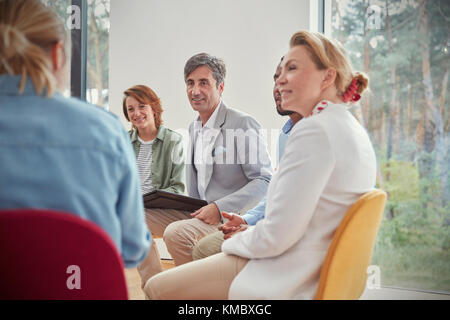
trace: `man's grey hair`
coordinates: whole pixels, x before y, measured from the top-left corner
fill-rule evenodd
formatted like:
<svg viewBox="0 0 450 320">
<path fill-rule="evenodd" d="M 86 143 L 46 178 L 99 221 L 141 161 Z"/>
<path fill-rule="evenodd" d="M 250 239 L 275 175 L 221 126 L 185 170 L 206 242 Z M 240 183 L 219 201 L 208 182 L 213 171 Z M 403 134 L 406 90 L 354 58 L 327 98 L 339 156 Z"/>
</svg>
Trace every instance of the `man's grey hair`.
<svg viewBox="0 0 450 320">
<path fill-rule="evenodd" d="M 224 81 L 226 74 L 226 69 L 225 64 L 223 60 L 214 56 L 212 56 L 206 53 L 200 53 L 193 56 L 186 62 L 184 70 L 184 76 L 185 82 L 190 74 L 199 67 L 203 66 L 207 66 L 211 71 L 213 76 L 216 81 L 216 87 L 218 88 L 220 84 Z"/>
</svg>

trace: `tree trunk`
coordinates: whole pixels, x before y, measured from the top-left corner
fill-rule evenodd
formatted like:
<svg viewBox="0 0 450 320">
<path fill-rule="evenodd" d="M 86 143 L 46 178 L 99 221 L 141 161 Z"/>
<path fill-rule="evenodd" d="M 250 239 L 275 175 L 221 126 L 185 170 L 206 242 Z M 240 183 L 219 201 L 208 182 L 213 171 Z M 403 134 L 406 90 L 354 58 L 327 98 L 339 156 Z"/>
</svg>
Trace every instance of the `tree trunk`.
<svg viewBox="0 0 450 320">
<path fill-rule="evenodd" d="M 364 127 L 368 128 L 371 119 L 370 118 L 370 111 L 371 107 L 370 102 L 370 95 L 368 94 L 364 94 L 361 101 L 362 109 L 362 116 L 364 123 Z M 363 52 L 363 59 L 364 71 L 368 76 L 370 72 L 370 64 L 371 60 L 370 53 L 370 48 L 369 41 L 366 39 L 364 43 Z"/>
<path fill-rule="evenodd" d="M 445 104 L 447 90 L 448 80 L 448 67 L 445 63 L 444 68 L 445 71 L 442 80 L 441 87 L 440 104 L 439 108 L 441 115 L 442 119 L 446 119 Z M 445 123 L 444 126 L 445 128 Z"/>
<path fill-rule="evenodd" d="M 98 99 L 97 104 L 103 107 L 103 81 L 102 64 L 100 50 L 100 43 L 99 28 L 98 28 L 94 13 L 95 9 L 95 3 L 94 8 L 91 15 L 90 20 L 90 33 L 92 36 L 93 44 L 93 48 L 95 55 L 95 65 L 93 66 L 88 63 L 88 71 L 93 81 L 95 89 L 99 90 L 98 91 Z"/>
<path fill-rule="evenodd" d="M 414 83 L 410 83 L 410 84 L 407 101 L 407 105 L 406 126 L 406 137 L 407 141 L 414 141 L 413 122 L 414 116 L 413 107 L 415 104 L 415 91 L 416 87 L 415 87 Z M 416 152 L 413 151 L 409 156 L 409 160 L 414 163 Z"/>
<path fill-rule="evenodd" d="M 442 206 L 445 207 L 447 203 L 450 198 L 449 181 L 448 176 L 448 172 L 450 168 L 449 150 L 449 133 L 446 132 L 446 123 L 443 123 L 443 135 L 444 151 L 441 172 L 441 179 L 442 201 Z M 448 77 L 448 68 L 449 67 L 445 66 L 445 70 L 441 86 L 440 105 L 439 109 L 442 119 L 446 119 L 445 104 L 446 95 L 447 91 Z"/>
<path fill-rule="evenodd" d="M 419 7 L 419 22 L 418 26 L 419 32 L 419 38 L 422 61 L 422 69 L 424 90 L 425 106 L 425 146 L 425 150 L 429 155 L 435 149 L 439 175 L 441 180 L 441 187 L 446 185 L 447 176 L 446 153 L 446 148 L 443 133 L 443 121 L 441 113 L 434 101 L 432 79 L 430 64 L 429 41 L 430 41 L 429 32 L 429 27 L 427 7 L 427 0 L 420 0 Z M 433 164 L 429 156 L 426 158 L 430 159 L 424 163 L 426 166 L 425 171 L 431 173 Z M 441 190 L 441 196 L 443 196 L 444 190 Z M 434 139 L 434 147 L 433 144 L 433 137 Z"/>
<path fill-rule="evenodd" d="M 333 3 L 334 7 L 336 11 L 335 13 L 339 22 L 339 24 L 342 24 L 342 16 L 340 8 L 340 4 L 338 0 L 334 0 Z M 338 39 L 337 39 L 343 46 L 344 44 L 346 39 L 342 36 L 340 32 L 338 34 Z"/>
<path fill-rule="evenodd" d="M 385 90 L 383 90 L 382 93 L 382 103 L 380 113 L 381 124 L 380 125 L 380 147 L 385 146 L 386 144 L 386 110 L 385 106 L 387 102 L 386 101 L 386 97 Z"/>
<path fill-rule="evenodd" d="M 386 163 L 386 182 L 390 182 L 390 175 L 389 171 L 390 165 L 390 160 L 392 156 L 393 150 L 393 141 L 395 120 L 396 100 L 397 89 L 396 88 L 396 65 L 391 63 L 390 70 L 391 98 L 388 107 L 388 138 L 387 142 Z M 390 22 L 389 8 L 389 4 L 388 0 L 386 0 L 386 32 L 388 40 L 389 48 L 389 54 L 392 55 L 393 53 L 393 49 L 392 32 Z M 393 208 L 391 208 L 387 213 L 387 219 L 391 220 L 395 215 Z"/>
<path fill-rule="evenodd" d="M 400 151 L 400 147 L 403 142 L 403 137 L 402 139 L 403 133 L 402 134 L 403 126 L 402 119 L 403 115 L 403 111 L 404 105 L 402 105 L 398 101 L 395 105 L 394 114 L 394 139 L 393 137 L 394 143 L 393 141 L 394 146 L 393 151 L 394 149 L 394 154 L 399 154 L 401 150 Z M 396 79 L 396 84 L 395 88 L 396 92 L 401 94 L 399 89 L 400 83 L 399 79 Z M 402 99 L 399 100 L 402 101 Z"/>
<path fill-rule="evenodd" d="M 395 119 L 396 115 L 395 115 L 397 96 L 396 73 L 396 65 L 392 64 L 390 67 L 390 82 L 392 87 L 391 94 L 391 98 L 389 104 L 389 109 L 388 113 L 389 115 L 388 130 L 387 153 L 387 164 L 389 167 L 389 161 L 392 156 L 393 143 L 393 139 Z M 388 40 L 389 48 L 389 54 L 393 55 L 393 46 L 392 33 L 390 23 L 389 8 L 389 4 L 387 0 L 386 1 L 386 31 Z M 388 176 L 385 180 L 389 181 Z"/>
<path fill-rule="evenodd" d="M 371 62 L 369 36 L 368 38 L 369 31 L 367 24 L 367 20 L 365 20 L 364 23 L 363 36 L 364 40 L 363 49 L 363 70 L 368 76 L 370 73 L 370 66 Z M 366 128 L 368 128 L 370 119 L 369 117 L 370 113 L 370 97 L 368 94 L 364 94 L 361 100 L 361 119 L 362 125 Z M 370 0 L 366 4 L 365 0 L 362 6 L 362 10 L 366 12 L 371 3 L 370 4 Z"/>
</svg>

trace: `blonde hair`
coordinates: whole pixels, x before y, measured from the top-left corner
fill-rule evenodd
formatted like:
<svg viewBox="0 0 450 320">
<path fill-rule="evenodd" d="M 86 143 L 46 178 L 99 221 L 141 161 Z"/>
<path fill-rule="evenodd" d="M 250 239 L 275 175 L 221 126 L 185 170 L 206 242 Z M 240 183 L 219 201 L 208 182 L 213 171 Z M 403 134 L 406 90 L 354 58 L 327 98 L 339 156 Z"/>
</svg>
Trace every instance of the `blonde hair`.
<svg viewBox="0 0 450 320">
<path fill-rule="evenodd" d="M 361 72 L 354 72 L 350 61 L 345 50 L 339 42 L 330 39 L 319 33 L 302 30 L 294 34 L 290 40 L 290 47 L 301 45 L 305 47 L 316 65 L 321 70 L 331 68 L 336 70 L 335 86 L 337 90 L 337 94 L 341 97 L 347 90 L 350 86 L 353 80 L 356 79 L 357 83 L 356 93 L 361 94 L 368 86 L 369 79 L 367 75 Z"/>
<path fill-rule="evenodd" d="M 38 94 L 41 95 L 46 88 L 47 96 L 50 97 L 56 89 L 56 81 L 53 71 L 52 61 L 49 52 L 51 48 L 55 43 L 60 42 L 66 43 L 66 32 L 63 24 L 57 15 L 38 0 L 0 0 L 0 74 L 22 75 L 19 92 L 23 94 L 28 76 L 30 78 Z"/>
</svg>

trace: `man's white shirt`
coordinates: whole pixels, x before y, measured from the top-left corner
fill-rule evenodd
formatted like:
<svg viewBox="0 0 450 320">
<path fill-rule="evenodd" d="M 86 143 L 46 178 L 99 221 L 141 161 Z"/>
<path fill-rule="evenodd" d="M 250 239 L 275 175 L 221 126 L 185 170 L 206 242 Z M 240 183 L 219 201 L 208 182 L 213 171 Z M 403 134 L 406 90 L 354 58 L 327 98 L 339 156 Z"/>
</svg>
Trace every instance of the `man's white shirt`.
<svg viewBox="0 0 450 320">
<path fill-rule="evenodd" d="M 221 104 L 220 101 L 213 113 L 205 124 L 206 125 L 202 125 L 202 123 L 198 118 L 194 123 L 194 130 L 197 134 L 194 150 L 194 164 L 197 171 L 197 177 L 198 191 L 201 199 L 205 200 L 206 184 L 206 164 L 213 164 L 212 153 L 212 149 L 215 141 L 214 137 L 216 136 L 214 126 L 216 119 Z"/>
</svg>

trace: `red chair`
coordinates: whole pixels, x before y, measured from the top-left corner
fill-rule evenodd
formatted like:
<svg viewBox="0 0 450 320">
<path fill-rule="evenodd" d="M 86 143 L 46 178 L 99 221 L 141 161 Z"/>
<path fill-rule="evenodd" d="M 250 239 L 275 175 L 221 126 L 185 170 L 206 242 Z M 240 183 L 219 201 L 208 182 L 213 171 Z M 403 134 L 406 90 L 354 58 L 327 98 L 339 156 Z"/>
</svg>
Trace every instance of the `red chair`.
<svg viewBox="0 0 450 320">
<path fill-rule="evenodd" d="M 38 209 L 0 210 L 0 299 L 95 299 L 128 299 L 128 295 L 122 259 L 113 241 L 103 229 L 91 222 L 69 213 Z"/>
</svg>

